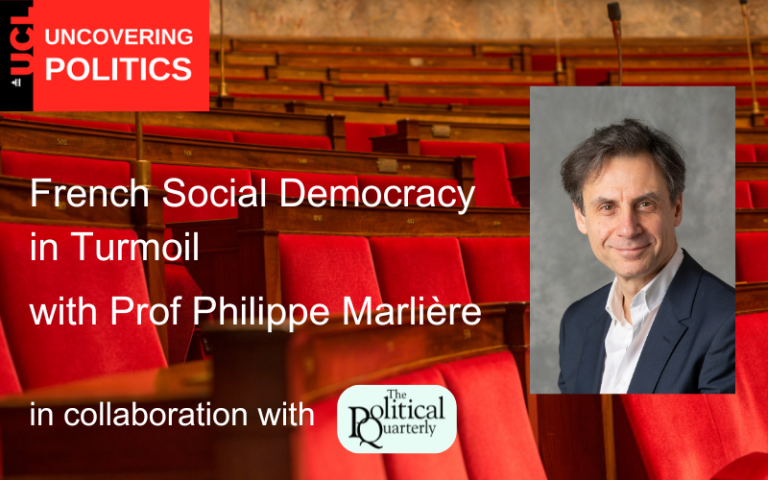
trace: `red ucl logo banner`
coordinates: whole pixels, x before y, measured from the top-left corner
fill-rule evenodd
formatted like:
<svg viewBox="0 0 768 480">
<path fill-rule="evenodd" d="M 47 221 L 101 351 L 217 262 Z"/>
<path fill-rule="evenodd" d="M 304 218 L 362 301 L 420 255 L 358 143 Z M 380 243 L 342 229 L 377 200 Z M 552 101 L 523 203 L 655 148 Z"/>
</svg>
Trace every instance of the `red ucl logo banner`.
<svg viewBox="0 0 768 480">
<path fill-rule="evenodd" d="M 208 111 L 209 42 L 208 0 L 134 0 L 123 2 L 105 2 L 101 0 L 0 1 L 0 34 L 11 40 L 0 50 L 0 110 L 71 111 Z"/>
</svg>

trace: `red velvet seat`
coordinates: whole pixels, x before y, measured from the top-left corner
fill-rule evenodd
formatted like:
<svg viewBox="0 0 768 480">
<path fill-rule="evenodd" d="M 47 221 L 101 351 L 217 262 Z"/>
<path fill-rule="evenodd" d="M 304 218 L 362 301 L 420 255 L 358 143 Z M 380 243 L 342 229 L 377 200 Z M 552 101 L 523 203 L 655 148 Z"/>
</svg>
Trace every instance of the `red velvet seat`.
<svg viewBox="0 0 768 480">
<path fill-rule="evenodd" d="M 746 181 L 735 181 L 735 209 L 749 209 L 754 208 L 750 188 L 750 182 Z"/>
<path fill-rule="evenodd" d="M 372 152 L 372 147 L 370 137 L 381 136 L 386 135 L 385 126 L 381 124 L 357 123 L 347 122 L 345 126 L 346 142 L 347 151 L 368 152 Z"/>
<path fill-rule="evenodd" d="M 768 232 L 743 232 L 741 233 L 736 233 L 736 282 L 759 282 L 768 281 Z"/>
<path fill-rule="evenodd" d="M 465 98 L 453 97 L 417 97 L 399 96 L 399 103 L 430 104 L 454 104 L 469 105 L 469 101 Z"/>
<path fill-rule="evenodd" d="M 430 304 L 435 303 L 434 296 L 440 304 L 471 303 L 464 271 L 459 244 L 457 238 L 443 237 L 375 237 L 369 239 L 375 267 L 383 301 L 390 304 L 401 304 L 410 303 L 413 296 L 417 305 L 421 303 Z"/>
<path fill-rule="evenodd" d="M 103 160 L 73 157 L 2 150 L 0 154 L 0 162 L 4 175 L 26 178 L 49 178 L 54 182 L 83 185 L 99 185 L 109 188 L 117 186 L 130 184 L 130 166 L 127 162 Z"/>
<path fill-rule="evenodd" d="M 300 303 L 308 307 L 320 303 L 326 304 L 330 313 L 338 313 L 344 311 L 344 296 L 349 297 L 355 307 L 362 306 L 367 296 L 371 297 L 372 309 L 381 304 L 381 297 L 369 245 L 365 238 L 359 237 L 313 235 L 279 235 L 281 286 L 283 304 L 295 304 Z"/>
<path fill-rule="evenodd" d="M 0 116 L 1 116 L 5 119 L 18 120 L 20 120 L 20 116 L 15 114 L 3 113 L 1 113 Z"/>
<path fill-rule="evenodd" d="M 754 145 L 756 161 L 759 162 L 768 162 L 768 145 L 758 144 L 759 145 Z"/>
<path fill-rule="evenodd" d="M 332 146 L 329 138 L 321 136 L 295 135 L 247 132 L 233 132 L 235 142 L 260 145 L 285 147 L 315 149 L 331 150 Z"/>
<path fill-rule="evenodd" d="M 330 195 L 331 187 L 338 186 L 350 187 L 351 186 L 358 186 L 358 181 L 356 176 L 352 175 L 342 175 L 294 172 L 272 171 L 259 171 L 255 170 L 251 172 L 253 184 L 256 186 L 257 190 L 261 188 L 261 179 L 265 179 L 265 193 L 282 195 L 282 181 L 284 178 L 300 180 L 304 187 L 304 196 L 306 199 L 312 186 L 321 186 Z M 285 196 L 288 198 L 298 198 L 301 194 L 301 190 L 299 185 L 293 182 L 286 182 L 286 191 Z M 354 202 L 355 196 L 353 191 L 346 191 L 346 195 L 348 202 Z M 335 199 L 340 200 L 344 198 L 344 193 L 340 190 L 335 190 Z M 318 195 L 318 190 L 313 194 Z"/>
<path fill-rule="evenodd" d="M 183 265 L 167 263 L 165 267 L 166 298 L 167 304 L 171 304 L 176 296 L 182 296 L 178 313 L 179 323 L 174 326 L 170 321 L 167 326 L 168 336 L 169 364 L 182 363 L 186 360 L 194 329 L 194 325 L 190 328 L 189 322 L 194 320 L 194 298 L 203 294 L 201 290 Z"/>
<path fill-rule="evenodd" d="M 622 399 L 650 477 L 659 480 L 676 479 L 708 479 L 728 465 L 754 452 L 768 452 L 768 366 L 765 353 L 765 340 L 768 336 L 768 313 L 736 316 L 737 368 L 735 395 L 624 395 Z"/>
<path fill-rule="evenodd" d="M 387 454 L 383 456 L 388 480 L 419 480 L 429 478 L 437 478 L 447 480 L 469 480 L 463 452 L 468 448 L 463 443 L 460 435 L 457 431 L 456 440 L 447 450 L 438 454 Z M 449 388 L 439 368 L 432 367 L 393 378 L 380 383 L 387 385 L 436 385 Z"/>
<path fill-rule="evenodd" d="M 147 309 L 143 311 L 141 326 L 137 324 L 136 314 L 118 316 L 116 325 L 111 324 L 112 297 L 117 296 L 130 297 L 136 304 L 149 302 L 144 272 L 140 258 L 99 262 L 93 249 L 97 238 L 102 241 L 135 240 L 137 235 L 131 230 L 96 229 L 24 224 L 0 224 L 0 313 L 10 349 L 22 388 L 26 390 L 104 375 L 161 367 L 166 363 L 154 325 L 150 322 Z M 58 325 L 58 316 L 52 325 L 36 326 L 30 317 L 30 304 L 38 308 L 43 304 L 51 308 L 72 298 L 77 305 L 79 296 L 95 307 L 97 324 L 92 326 L 90 310 L 84 314 L 83 325 L 69 326 L 64 312 L 65 325 Z M 36 239 L 52 239 L 58 243 L 58 260 L 54 261 L 49 249 L 44 260 L 31 261 L 31 232 L 36 232 Z M 79 238 L 69 235 L 72 231 L 93 232 L 94 236 L 85 242 L 92 247 L 87 250 L 84 262 L 79 260 Z M 74 319 L 79 318 L 75 308 Z"/>
<path fill-rule="evenodd" d="M 382 193 L 381 204 L 384 204 L 384 193 L 387 187 L 392 186 L 398 186 L 401 190 L 400 194 L 395 190 L 390 191 L 388 197 L 391 203 L 404 202 L 404 188 L 412 186 L 416 187 L 416 190 L 409 190 L 408 195 L 408 202 L 410 206 L 417 206 L 417 199 L 419 195 L 426 193 L 426 190 L 420 194 L 418 188 L 425 186 L 429 186 L 434 189 L 435 197 L 435 205 L 439 207 L 440 205 L 438 196 L 441 188 L 448 186 L 452 187 L 450 191 L 446 190 L 443 195 L 443 201 L 447 203 L 454 202 L 453 208 L 463 208 L 460 194 L 457 193 L 458 184 L 457 180 L 413 177 L 382 176 L 359 176 L 358 181 L 361 194 L 364 189 L 369 186 L 376 186 Z M 373 191 L 369 191 L 366 197 L 370 204 L 376 202 L 377 196 Z"/>
<path fill-rule="evenodd" d="M 749 181 L 749 190 L 752 208 L 768 208 L 768 181 Z M 737 196 L 738 194 L 739 187 L 737 185 Z M 742 207 L 746 209 L 751 207 Z M 743 182 L 736 182 L 737 184 Z M 737 209 L 739 207 L 737 202 Z"/>
<path fill-rule="evenodd" d="M 754 145 L 736 145 L 735 157 L 737 163 L 752 163 L 757 162 Z"/>
<path fill-rule="evenodd" d="M 530 301 L 530 237 L 517 237 L 515 238 L 463 238 L 459 239 L 468 284 L 472 301 L 476 303 L 509 302 Z"/>
<path fill-rule="evenodd" d="M 475 188 L 475 202 L 478 207 L 499 207 L 512 208 L 520 206 L 512 196 L 511 188 L 509 182 L 504 147 L 500 144 L 472 142 L 454 142 L 420 141 L 421 154 L 446 157 L 454 157 L 462 155 L 476 157 L 474 162 Z"/>
<path fill-rule="evenodd" d="M 504 145 L 505 158 L 509 177 L 530 176 L 530 144 L 526 143 L 508 143 Z"/>
<path fill-rule="evenodd" d="M 207 140 L 227 142 L 233 142 L 234 138 L 233 133 L 229 131 L 221 130 L 186 128 L 166 126 L 157 126 L 145 125 L 142 129 L 144 134 L 188 138 L 202 140 Z M 131 124 L 131 131 L 135 131 L 135 127 Z"/>
<path fill-rule="evenodd" d="M 546 478 L 531 428 L 519 375 L 514 359 L 509 352 L 502 352 L 439 365 L 439 369 L 445 379 L 448 388 L 455 396 L 458 408 L 458 431 L 468 475 L 471 480 L 487 480 L 503 478 L 511 478 L 523 480 L 545 480 Z"/>
<path fill-rule="evenodd" d="M 0 396 L 17 393 L 21 393 L 21 387 L 5 335 L 2 322 L 2 318 L 0 318 Z"/>
<path fill-rule="evenodd" d="M 311 405 L 315 415 L 315 426 L 297 429 L 294 433 L 294 444 L 300 456 L 297 475 L 300 480 L 349 480 L 361 478 L 379 480 L 412 480 L 429 478 L 486 480 L 501 478 L 510 478 L 526 480 L 546 480 L 528 418 L 518 372 L 513 358 L 507 351 L 438 365 L 389 379 L 380 383 L 387 385 L 440 385 L 449 389 L 456 398 L 458 409 L 458 434 L 455 443 L 445 452 L 438 454 L 355 454 L 348 451 L 337 441 L 337 407 L 338 395 Z"/>
<path fill-rule="evenodd" d="M 90 128 L 126 132 L 131 132 L 131 125 L 127 124 L 95 121 L 89 121 L 73 119 L 57 118 L 39 117 L 24 115 L 20 115 L 20 120 L 30 121 L 53 124 L 85 128 Z"/>
</svg>

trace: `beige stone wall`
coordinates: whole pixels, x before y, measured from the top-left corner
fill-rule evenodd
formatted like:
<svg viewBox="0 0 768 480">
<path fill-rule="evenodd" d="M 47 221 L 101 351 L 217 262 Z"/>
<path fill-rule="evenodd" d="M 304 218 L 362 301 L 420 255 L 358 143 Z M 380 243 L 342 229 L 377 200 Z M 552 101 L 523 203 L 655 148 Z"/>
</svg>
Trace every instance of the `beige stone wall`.
<svg viewBox="0 0 768 480">
<path fill-rule="evenodd" d="M 223 0 L 225 4 L 225 27 L 228 34 L 237 35 L 295 37 L 350 37 L 416 39 L 495 39 L 553 38 L 555 34 L 551 0 Z M 725 36 L 743 35 L 743 28 L 738 0 L 626 0 L 622 2 L 623 24 L 624 37 Z M 611 32 L 604 0 L 559 0 L 562 38 L 611 37 Z M 768 0 L 750 0 L 751 27 L 754 34 L 768 35 Z M 219 0 L 210 0 L 210 32 L 219 32 Z"/>
</svg>

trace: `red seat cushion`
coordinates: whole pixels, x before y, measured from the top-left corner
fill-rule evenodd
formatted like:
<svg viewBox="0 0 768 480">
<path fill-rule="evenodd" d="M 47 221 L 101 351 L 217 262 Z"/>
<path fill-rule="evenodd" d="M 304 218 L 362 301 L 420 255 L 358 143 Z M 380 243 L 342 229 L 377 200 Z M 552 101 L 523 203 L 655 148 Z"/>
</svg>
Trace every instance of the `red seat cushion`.
<svg viewBox="0 0 768 480">
<path fill-rule="evenodd" d="M 736 145 L 736 163 L 752 163 L 757 162 L 754 145 Z"/>
<path fill-rule="evenodd" d="M 386 134 L 394 134 L 398 132 L 398 126 L 395 124 L 385 124 L 384 126 Z"/>
<path fill-rule="evenodd" d="M 399 102 L 404 103 L 427 104 L 455 104 L 468 105 L 469 103 L 466 98 L 450 97 L 417 97 L 399 96 Z"/>
<path fill-rule="evenodd" d="M 126 132 L 131 132 L 131 125 L 118 123 L 91 121 L 73 119 L 57 118 L 39 117 L 24 115 L 20 115 L 20 120 L 30 121 L 53 124 L 85 128 L 90 128 Z"/>
<path fill-rule="evenodd" d="M 261 188 L 261 179 L 264 179 L 265 189 L 265 193 L 272 194 L 282 195 L 282 179 L 287 178 L 300 180 L 304 187 L 304 197 L 307 198 L 312 187 L 317 186 L 322 187 L 329 196 L 331 192 L 331 187 L 338 186 L 350 187 L 351 186 L 358 186 L 358 181 L 356 176 L 352 175 L 341 175 L 295 172 L 269 171 L 252 171 L 253 183 L 256 186 L 257 190 Z M 294 182 L 286 182 L 286 187 L 285 198 L 298 198 L 301 194 L 301 187 Z M 348 202 L 354 202 L 355 196 L 353 191 L 347 189 L 346 194 Z M 344 199 L 344 193 L 338 189 L 333 192 L 335 192 L 334 199 L 339 200 Z M 314 191 L 313 195 L 319 195 L 320 191 Z"/>
<path fill-rule="evenodd" d="M 428 478 L 436 478 L 448 480 L 469 480 L 463 456 L 461 439 L 458 434 L 454 442 L 446 451 L 436 454 L 393 454 L 383 455 L 387 473 L 387 478 L 401 480 L 420 480 Z M 385 385 L 437 385 L 447 388 L 446 382 L 441 373 L 435 366 L 403 375 L 380 382 Z"/>
<path fill-rule="evenodd" d="M 121 185 L 130 185 L 130 163 L 120 161 L 100 160 L 83 158 L 2 150 L 0 154 L 0 161 L 2 165 L 2 173 L 6 175 L 27 178 L 49 178 L 54 182 L 83 185 L 98 185 L 109 188 Z"/>
<path fill-rule="evenodd" d="M 508 351 L 443 364 L 438 366 L 449 388 L 456 398 L 458 409 L 458 430 L 469 479 L 477 480 L 508 478 L 527 480 L 546 480 L 545 474 L 531 428 L 519 375 L 514 359 Z"/>
<path fill-rule="evenodd" d="M 136 313 L 118 315 L 116 325 L 111 325 L 112 296 L 130 297 L 135 304 L 148 304 L 149 300 L 141 259 L 101 261 L 95 255 L 96 239 L 101 240 L 104 253 L 107 241 L 136 240 L 135 232 L 128 230 L 96 229 L 24 224 L 0 224 L 0 314 L 22 388 L 26 390 L 109 374 L 134 371 L 165 366 L 165 359 L 154 325 L 149 321 L 148 309 L 142 312 L 141 325 L 137 325 Z M 36 326 L 30 317 L 30 305 L 36 309 L 45 304 L 50 310 L 55 304 L 66 303 L 71 297 L 77 305 L 79 296 L 95 307 L 97 325 L 91 325 L 91 311 L 85 311 L 83 325 L 70 326 L 64 314 L 65 325 L 59 325 L 57 317 L 52 325 Z M 58 243 L 58 260 L 54 261 L 51 250 L 47 248 L 45 260 L 31 261 L 31 232 L 36 232 L 36 240 L 51 239 Z M 72 231 L 93 232 L 94 236 L 85 240 L 86 248 L 85 261 L 79 261 L 79 238 L 69 235 Z M 75 307 L 74 318 L 79 318 Z"/>
<path fill-rule="evenodd" d="M 332 146 L 329 138 L 321 136 L 296 135 L 249 132 L 233 132 L 235 142 L 260 145 L 286 147 L 316 149 L 331 150 Z"/>
<path fill-rule="evenodd" d="M 21 393 L 21 387 L 6 338 L 2 324 L 2 320 L 0 317 L 0 396 L 17 393 Z"/>
<path fill-rule="evenodd" d="M 473 165 L 475 178 L 475 202 L 478 207 L 503 207 L 510 208 L 519 207 L 518 203 L 513 199 L 507 169 L 504 147 L 500 144 L 472 142 L 455 142 L 421 141 L 420 146 L 422 155 L 429 155 L 447 157 L 454 157 L 462 155 L 476 157 Z"/>
<path fill-rule="evenodd" d="M 768 162 L 768 145 L 754 145 L 756 161 L 759 162 Z"/>
<path fill-rule="evenodd" d="M 757 282 L 768 281 L 768 232 L 745 232 L 736 234 L 736 282 Z"/>
<path fill-rule="evenodd" d="M 279 235 L 279 243 L 282 299 L 284 304 L 302 304 L 308 308 L 318 303 L 326 304 L 330 313 L 338 313 L 344 311 L 344 297 L 348 296 L 357 310 L 363 305 L 365 298 L 370 295 L 372 310 L 381 303 L 381 298 L 368 242 L 362 237 L 311 235 Z"/>
<path fill-rule="evenodd" d="M 736 362 L 738 366 L 735 395 L 623 395 L 622 399 L 650 477 L 654 479 L 665 480 L 687 478 L 708 479 L 732 462 L 752 452 L 768 452 L 768 374 L 768 364 L 766 360 L 764 339 L 768 337 L 768 312 L 736 316 Z"/>
<path fill-rule="evenodd" d="M 754 208 L 750 188 L 750 182 L 744 181 L 735 181 L 735 208 L 740 209 L 749 209 Z"/>
<path fill-rule="evenodd" d="M 221 130 L 187 128 L 164 126 L 154 126 L 148 125 L 143 127 L 143 133 L 149 135 L 156 135 L 196 139 L 201 140 L 207 140 L 227 142 L 233 142 L 234 138 L 233 133 L 229 131 Z M 131 125 L 131 131 L 136 130 Z"/>
<path fill-rule="evenodd" d="M 416 304 L 422 303 L 429 304 L 435 303 L 434 296 L 440 304 L 465 304 L 471 302 L 464 271 L 459 244 L 457 238 L 441 237 L 416 237 L 412 238 L 384 237 L 369 238 L 383 301 L 390 304 L 403 304 L 411 302 L 411 297 L 415 297 Z"/>
<path fill-rule="evenodd" d="M 165 188 L 165 182 L 172 178 L 177 178 L 183 181 L 185 186 L 181 187 L 175 182 L 168 187 L 185 193 L 185 204 L 179 207 L 171 207 L 164 204 L 164 217 L 166 224 L 180 222 L 237 218 L 237 206 L 216 207 L 212 203 L 210 197 L 211 190 L 218 185 L 227 188 L 227 193 L 217 191 L 216 199 L 220 203 L 230 198 L 229 190 L 234 184 L 236 195 L 242 186 L 251 185 L 251 176 L 248 170 L 152 164 L 152 183 L 160 188 Z M 208 194 L 208 202 L 203 207 L 195 207 L 189 203 L 189 189 L 197 186 L 204 188 Z M 202 192 L 196 191 L 191 198 L 197 203 L 201 202 L 203 198 Z M 181 200 L 179 196 L 169 194 L 167 200 L 175 203 Z"/>
<path fill-rule="evenodd" d="M 530 237 L 518 237 L 516 238 L 461 238 L 460 243 L 463 260 L 471 297 L 474 303 L 480 303 L 530 301 Z"/>
<path fill-rule="evenodd" d="M 737 208 L 768 208 L 768 181 L 749 181 L 750 207 L 738 207 L 738 198 L 737 199 Z M 738 184 L 736 188 L 737 192 L 737 197 L 739 194 L 739 188 Z M 736 182 L 737 184 L 742 183 L 748 183 L 746 182 Z"/>
<path fill-rule="evenodd" d="M 386 135 L 385 125 L 380 124 L 358 123 L 347 122 L 345 126 L 346 138 L 346 146 L 348 151 L 367 152 L 372 152 L 372 147 L 369 137 L 381 136 Z"/>
<path fill-rule="evenodd" d="M 389 480 L 385 467 L 382 454 L 373 453 L 369 454 L 357 454 L 346 450 L 338 440 L 337 427 L 337 404 L 339 395 L 333 397 L 311 405 L 314 415 L 314 425 L 298 428 L 292 434 L 293 443 L 299 455 L 300 461 L 296 462 L 297 470 L 296 475 L 298 480 L 353 480 L 357 479 L 384 480 Z"/>
<path fill-rule="evenodd" d="M 165 264 L 166 301 L 170 306 L 176 296 L 181 296 L 176 325 L 169 322 L 167 327 L 169 355 L 169 363 L 181 363 L 185 361 L 195 327 L 194 304 L 194 298 L 203 294 L 201 290 L 183 265 L 171 264 Z"/>
<path fill-rule="evenodd" d="M 504 147 L 507 169 L 509 177 L 513 177 L 530 176 L 530 144 L 526 143 L 506 143 Z"/>
<path fill-rule="evenodd" d="M 417 206 L 417 199 L 420 195 L 428 193 L 426 189 L 419 193 L 419 188 L 426 186 L 432 187 L 434 191 L 435 206 L 440 206 L 439 193 L 441 188 L 448 186 L 452 189 L 444 191 L 442 198 L 444 202 L 448 204 L 454 202 L 453 207 L 462 208 L 462 202 L 460 194 L 457 192 L 458 184 L 457 180 L 428 178 L 387 176 L 383 175 L 379 176 L 359 176 L 358 179 L 361 196 L 364 189 L 369 186 L 376 186 L 381 192 L 381 204 L 384 205 L 384 194 L 387 187 L 392 186 L 396 186 L 402 189 L 400 193 L 393 189 L 388 196 L 390 202 L 394 203 L 398 201 L 404 202 L 404 188 L 412 186 L 416 187 L 416 190 L 408 190 L 408 204 L 411 206 Z M 366 197 L 369 203 L 374 203 L 378 196 L 372 191 L 368 191 Z"/>
<path fill-rule="evenodd" d="M 0 114 L 0 115 L 3 119 L 20 120 L 20 116 L 15 114 L 4 113 Z"/>
</svg>

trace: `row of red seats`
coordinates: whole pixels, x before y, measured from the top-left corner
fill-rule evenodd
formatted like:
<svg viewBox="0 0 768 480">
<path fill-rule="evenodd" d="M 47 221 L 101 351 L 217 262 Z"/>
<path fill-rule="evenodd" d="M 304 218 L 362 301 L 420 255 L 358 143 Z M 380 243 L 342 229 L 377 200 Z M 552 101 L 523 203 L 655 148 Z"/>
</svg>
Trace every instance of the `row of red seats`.
<svg viewBox="0 0 768 480">
<path fill-rule="evenodd" d="M 768 181 L 735 181 L 735 202 L 737 210 L 738 209 L 768 208 Z"/>
<path fill-rule="evenodd" d="M 741 145 L 736 145 L 736 163 L 745 163 L 768 162 L 768 145 L 753 145 L 743 144 Z"/>
<path fill-rule="evenodd" d="M 422 155 L 439 156 L 453 158 L 460 155 L 475 156 L 474 169 L 476 190 L 475 195 L 476 205 L 480 207 L 493 207 L 516 208 L 522 205 L 514 196 L 507 178 L 529 175 L 529 166 L 530 154 L 528 144 L 497 144 L 474 142 L 449 142 L 421 141 Z M 331 145 L 328 137 L 229 131 L 157 126 L 144 126 L 144 133 L 158 135 L 274 146 L 331 150 Z M 347 147 L 348 151 L 372 152 L 370 137 L 386 135 L 397 132 L 395 125 L 346 123 Z M 135 126 L 126 124 L 25 116 L 21 115 L 18 119 L 88 128 L 94 128 L 127 132 L 132 132 Z M 61 179 L 57 181 L 71 183 L 80 183 Z M 15 115 L 3 115 L 15 119 Z M 371 181 L 382 182 L 372 178 Z M 394 179 L 391 183 L 398 183 Z"/>
<path fill-rule="evenodd" d="M 526 98 L 476 98 L 454 97 L 420 97 L 398 96 L 398 103 L 415 104 L 435 104 L 444 105 L 457 104 L 471 106 L 530 106 L 530 100 Z M 319 95 L 275 94 L 255 94 L 233 93 L 229 95 L 238 98 L 257 98 L 281 100 L 312 101 L 322 101 L 323 97 Z M 333 101 L 344 102 L 377 103 L 387 101 L 387 97 L 351 96 L 335 96 Z M 208 94 L 212 97 L 218 96 L 218 92 L 212 91 Z"/>
</svg>

